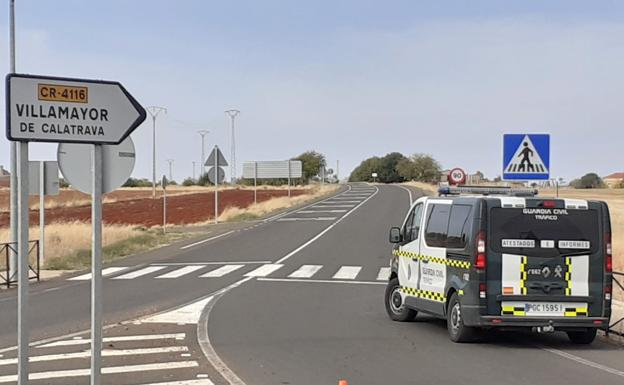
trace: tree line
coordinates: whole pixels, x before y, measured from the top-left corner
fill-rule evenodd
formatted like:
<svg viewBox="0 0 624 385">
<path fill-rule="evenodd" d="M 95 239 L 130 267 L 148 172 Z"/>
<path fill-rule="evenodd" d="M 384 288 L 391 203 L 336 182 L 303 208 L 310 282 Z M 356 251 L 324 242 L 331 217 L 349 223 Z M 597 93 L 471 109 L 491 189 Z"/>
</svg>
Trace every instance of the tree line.
<svg viewBox="0 0 624 385">
<path fill-rule="evenodd" d="M 349 177 L 349 181 L 354 182 L 368 182 L 397 183 L 407 181 L 418 181 L 431 183 L 439 181 L 442 170 L 440 163 L 430 155 L 418 153 L 412 155 L 408 157 L 398 152 L 393 152 L 381 157 L 373 156 L 361 162 L 359 166 L 354 169 Z M 376 177 L 372 176 L 376 173 Z"/>
</svg>

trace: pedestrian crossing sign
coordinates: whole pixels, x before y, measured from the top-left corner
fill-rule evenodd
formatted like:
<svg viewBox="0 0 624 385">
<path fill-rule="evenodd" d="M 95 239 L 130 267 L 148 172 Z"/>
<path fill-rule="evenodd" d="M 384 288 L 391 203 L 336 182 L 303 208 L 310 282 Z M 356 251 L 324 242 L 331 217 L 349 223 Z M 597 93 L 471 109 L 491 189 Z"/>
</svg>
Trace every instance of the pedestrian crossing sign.
<svg viewBox="0 0 624 385">
<path fill-rule="evenodd" d="M 550 175 L 550 134 L 505 134 L 503 139 L 503 180 L 548 180 Z"/>
</svg>

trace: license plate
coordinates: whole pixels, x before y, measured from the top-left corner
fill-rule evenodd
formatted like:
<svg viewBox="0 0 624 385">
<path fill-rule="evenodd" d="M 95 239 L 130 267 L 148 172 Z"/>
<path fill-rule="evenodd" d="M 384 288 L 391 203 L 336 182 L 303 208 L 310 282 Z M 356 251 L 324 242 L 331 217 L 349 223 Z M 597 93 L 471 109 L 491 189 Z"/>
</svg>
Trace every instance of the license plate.
<svg viewBox="0 0 624 385">
<path fill-rule="evenodd" d="M 546 302 L 531 302 L 509 301 L 503 301 L 502 306 L 503 310 L 503 314 L 528 317 L 532 316 L 541 317 L 561 317 L 566 316 L 569 312 L 587 308 L 587 303 Z"/>
</svg>

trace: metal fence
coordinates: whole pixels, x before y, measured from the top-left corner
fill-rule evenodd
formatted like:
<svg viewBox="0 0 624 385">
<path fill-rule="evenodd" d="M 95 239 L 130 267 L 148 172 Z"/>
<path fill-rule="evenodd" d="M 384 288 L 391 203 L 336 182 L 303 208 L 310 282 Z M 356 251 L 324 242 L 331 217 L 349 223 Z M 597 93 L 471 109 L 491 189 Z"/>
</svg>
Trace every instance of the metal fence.
<svg viewBox="0 0 624 385">
<path fill-rule="evenodd" d="M 13 253 L 17 254 L 17 243 L 0 243 L 0 258 L 4 260 L 4 265 L 0 271 L 0 284 L 9 288 L 13 285 L 17 285 L 17 275 L 14 273 L 11 277 L 10 272 L 10 258 Z M 29 256 L 29 270 L 28 272 L 30 280 L 40 280 L 40 257 L 39 240 L 33 240 L 29 242 L 28 258 Z"/>
<path fill-rule="evenodd" d="M 614 286 L 612 290 L 612 297 L 614 301 L 616 297 L 620 298 L 624 297 L 624 272 L 617 272 L 613 271 L 613 278 Z M 624 336 L 624 328 L 620 327 L 620 332 L 613 329 L 619 325 L 624 325 L 624 315 L 619 315 L 617 319 L 612 319 L 610 324 L 607 330 L 607 334 L 612 333 L 620 336 Z M 615 294 L 619 291 L 622 296 L 618 296 Z"/>
</svg>

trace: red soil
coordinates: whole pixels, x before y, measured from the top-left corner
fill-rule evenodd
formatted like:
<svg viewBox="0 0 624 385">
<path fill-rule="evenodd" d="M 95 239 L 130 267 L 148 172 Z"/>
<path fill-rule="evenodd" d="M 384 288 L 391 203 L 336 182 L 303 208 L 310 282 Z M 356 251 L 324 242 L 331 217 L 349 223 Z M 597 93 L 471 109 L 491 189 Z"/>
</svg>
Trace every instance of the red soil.
<svg viewBox="0 0 624 385">
<path fill-rule="evenodd" d="M 107 203 L 103 204 L 103 223 L 108 224 L 121 224 L 140 225 L 149 227 L 162 224 L 163 208 L 163 202 L 162 198 L 153 199 L 149 198 L 140 198 Z M 167 196 L 167 223 L 172 224 L 188 224 L 206 221 L 214 217 L 214 193 L 210 192 L 201 193 Z M 65 207 L 46 209 L 46 223 L 78 221 L 90 222 L 91 214 L 91 206 L 83 206 L 79 207 Z M 227 207 L 247 207 L 253 203 L 253 190 L 224 190 L 219 193 L 219 213 Z M 276 197 L 287 196 L 287 190 L 258 190 L 258 203 Z M 3 211 L 0 215 L 0 227 L 9 226 L 9 213 Z M 38 210 L 31 210 L 30 215 L 31 224 L 38 225 Z M 292 196 L 304 194 L 305 190 L 292 190 Z M 83 194 L 83 198 L 89 196 Z M 127 194 L 127 190 L 122 192 Z"/>
</svg>

